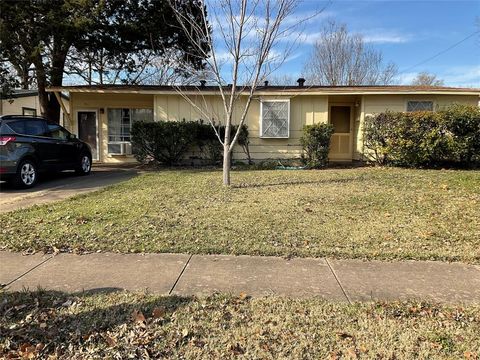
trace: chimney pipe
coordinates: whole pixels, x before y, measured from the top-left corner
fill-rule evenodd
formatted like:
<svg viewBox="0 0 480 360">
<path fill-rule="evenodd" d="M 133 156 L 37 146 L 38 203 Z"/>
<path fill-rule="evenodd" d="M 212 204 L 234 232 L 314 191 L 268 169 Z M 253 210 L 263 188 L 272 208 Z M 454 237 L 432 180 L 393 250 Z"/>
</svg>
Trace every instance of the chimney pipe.
<svg viewBox="0 0 480 360">
<path fill-rule="evenodd" d="M 264 86 L 267 87 L 268 87 L 269 83 L 269 81 L 264 81 Z"/>
<path fill-rule="evenodd" d="M 200 80 L 200 86 L 201 88 L 205 88 L 206 82 L 206 80 Z"/>
<path fill-rule="evenodd" d="M 306 80 L 303 78 L 299 78 L 297 81 L 299 87 L 303 87 Z"/>
</svg>

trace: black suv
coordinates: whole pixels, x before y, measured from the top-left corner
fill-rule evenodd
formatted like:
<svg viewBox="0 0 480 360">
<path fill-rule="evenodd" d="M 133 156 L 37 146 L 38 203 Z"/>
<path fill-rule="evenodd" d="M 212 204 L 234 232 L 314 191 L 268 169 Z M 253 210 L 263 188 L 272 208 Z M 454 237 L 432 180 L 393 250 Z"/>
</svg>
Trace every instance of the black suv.
<svg viewBox="0 0 480 360">
<path fill-rule="evenodd" d="M 61 126 L 40 117 L 33 117 L 17 115 L 0 116 L 0 179 L 10 182 L 17 187 L 33 187 L 37 181 L 39 172 L 46 171 L 53 171 L 72 170 L 81 175 L 86 175 L 90 173 L 92 161 L 91 151 L 88 145 L 77 138 Z"/>
</svg>

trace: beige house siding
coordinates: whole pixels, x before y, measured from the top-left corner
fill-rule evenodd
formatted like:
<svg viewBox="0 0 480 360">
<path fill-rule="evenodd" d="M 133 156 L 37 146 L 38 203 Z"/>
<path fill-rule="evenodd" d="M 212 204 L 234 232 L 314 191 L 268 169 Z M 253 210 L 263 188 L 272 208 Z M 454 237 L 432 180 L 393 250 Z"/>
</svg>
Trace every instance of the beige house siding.
<svg viewBox="0 0 480 360">
<path fill-rule="evenodd" d="M 351 146 L 353 159 L 362 159 L 364 150 L 362 134 L 364 121 L 367 116 L 388 110 L 395 111 L 405 111 L 407 100 L 433 100 L 437 110 L 453 103 L 460 103 L 478 105 L 479 95 L 455 95 L 437 94 L 433 95 L 415 94 L 406 95 L 400 94 L 379 95 L 375 94 L 333 95 L 322 95 L 291 94 L 287 95 L 261 95 L 253 99 L 245 123 L 248 127 L 250 136 L 250 154 L 254 160 L 299 158 L 302 152 L 300 141 L 303 125 L 329 122 L 329 108 L 333 105 L 350 105 L 353 112 Z M 70 92 L 72 123 L 66 126 L 78 135 L 77 112 L 83 110 L 96 110 L 98 118 L 99 161 L 104 162 L 123 162 L 136 161 L 132 156 L 109 155 L 107 150 L 108 138 L 108 125 L 107 114 L 109 108 L 152 108 L 155 121 L 206 120 L 207 113 L 217 123 L 223 123 L 224 113 L 222 102 L 218 95 L 195 96 L 190 98 L 204 111 L 198 110 L 178 94 L 101 93 L 95 92 Z M 281 139 L 260 138 L 260 100 L 290 99 L 290 131 L 289 138 Z M 245 160 L 246 156 L 238 145 L 233 154 L 235 160 Z M 238 123 L 245 99 L 238 104 L 238 110 L 235 112 L 233 122 Z"/>
<path fill-rule="evenodd" d="M 441 94 L 427 95 L 412 94 L 410 95 L 363 95 L 360 107 L 358 122 L 356 122 L 356 127 L 354 141 L 355 146 L 354 159 L 362 161 L 364 152 L 363 141 L 363 126 L 365 117 L 370 116 L 387 111 L 406 111 L 407 102 L 411 100 L 419 100 L 434 101 L 434 110 L 440 110 L 454 103 L 459 103 L 477 106 L 479 105 L 479 96 L 473 95 L 445 95 Z"/>
<path fill-rule="evenodd" d="M 0 115 L 22 115 L 22 108 L 36 109 L 37 115 L 40 115 L 40 108 L 38 96 L 24 96 L 26 97 L 21 97 L 10 99 L 2 99 L 1 113 Z"/>
<path fill-rule="evenodd" d="M 78 111 L 87 110 L 93 110 L 97 112 L 98 124 L 97 135 L 98 133 L 99 155 L 99 162 L 110 163 L 135 162 L 134 156 L 129 155 L 108 155 L 108 123 L 107 114 L 109 108 L 148 108 L 153 109 L 153 95 L 137 94 L 127 94 L 83 93 L 71 93 L 70 99 L 72 107 L 70 114 L 72 121 L 70 128 L 73 133 L 78 134 Z"/>
<path fill-rule="evenodd" d="M 37 115 L 41 115 L 40 105 L 38 96 L 24 96 L 11 99 L 1 99 L 0 115 L 23 115 L 23 108 L 35 109 Z M 60 110 L 60 124 L 64 125 L 63 120 L 67 121 L 64 116 L 62 110 Z M 69 101 L 64 98 L 63 97 L 63 101 L 67 109 L 69 109 Z"/>
<path fill-rule="evenodd" d="M 249 131 L 251 157 L 256 160 L 275 159 L 299 158 L 301 154 L 300 137 L 302 133 L 303 125 L 328 121 L 328 96 L 262 96 L 252 100 L 245 122 Z M 180 121 L 184 119 L 188 121 L 203 119 L 207 122 L 205 114 L 209 114 L 216 123 L 224 123 L 223 119 L 225 114 L 220 96 L 209 95 L 189 98 L 196 106 L 195 106 L 178 94 L 170 95 L 155 95 L 154 121 Z M 283 139 L 268 139 L 260 137 L 260 100 L 273 100 L 275 99 L 290 99 L 290 131 L 289 138 Z M 238 123 L 245 105 L 245 100 L 241 100 L 238 105 L 233 118 L 233 123 Z M 235 160 L 245 160 L 246 156 L 241 148 L 237 146 L 233 154 Z"/>
</svg>

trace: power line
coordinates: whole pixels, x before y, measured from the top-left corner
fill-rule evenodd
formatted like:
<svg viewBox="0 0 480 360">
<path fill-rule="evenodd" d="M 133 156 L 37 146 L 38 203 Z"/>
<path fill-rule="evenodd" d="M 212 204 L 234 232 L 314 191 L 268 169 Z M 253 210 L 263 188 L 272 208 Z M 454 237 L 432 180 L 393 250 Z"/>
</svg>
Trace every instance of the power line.
<svg viewBox="0 0 480 360">
<path fill-rule="evenodd" d="M 476 31 L 454 44 L 445 49 L 430 57 L 406 69 L 399 73 L 400 74 L 406 73 L 407 72 L 436 58 L 440 56 L 454 48 L 469 39 L 475 35 L 480 33 L 480 31 Z"/>
</svg>

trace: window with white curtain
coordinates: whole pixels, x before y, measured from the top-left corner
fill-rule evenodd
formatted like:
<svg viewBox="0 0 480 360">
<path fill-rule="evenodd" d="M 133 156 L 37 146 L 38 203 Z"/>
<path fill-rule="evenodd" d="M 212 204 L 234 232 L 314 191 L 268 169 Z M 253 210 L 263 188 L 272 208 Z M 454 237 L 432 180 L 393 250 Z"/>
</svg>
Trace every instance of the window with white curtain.
<svg viewBox="0 0 480 360">
<path fill-rule="evenodd" d="M 261 112 L 260 137 L 269 138 L 289 138 L 290 109 L 290 100 L 265 100 L 261 102 Z"/>
</svg>

